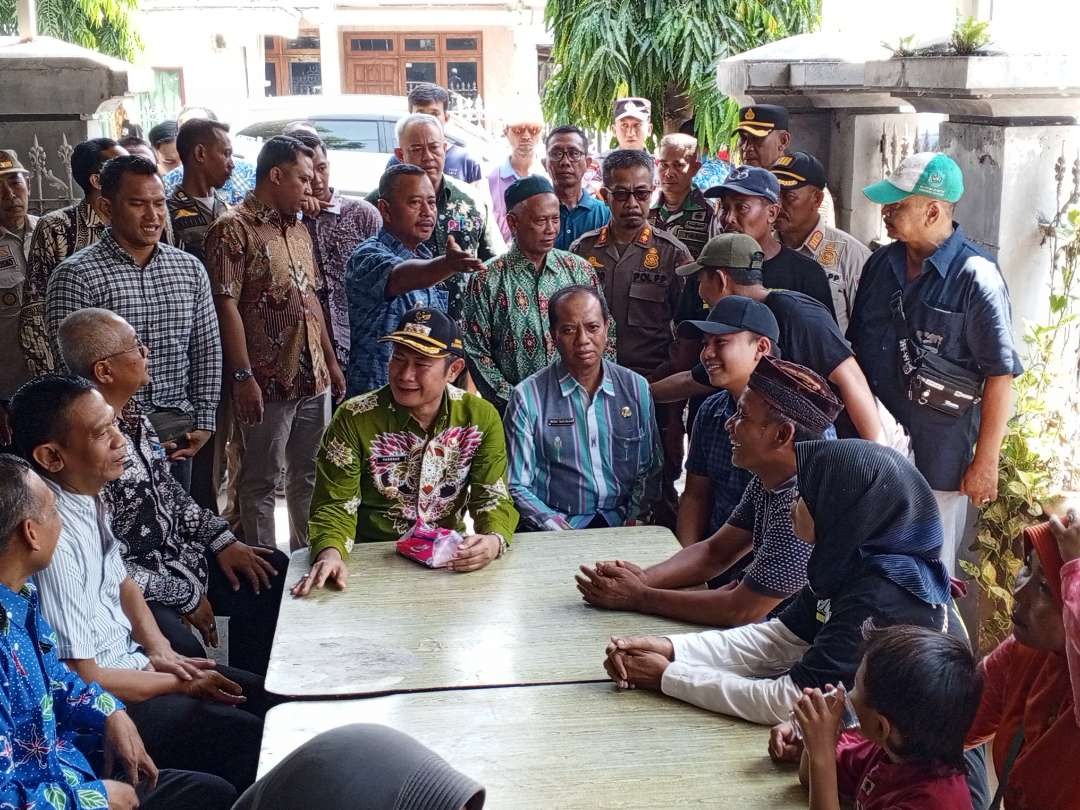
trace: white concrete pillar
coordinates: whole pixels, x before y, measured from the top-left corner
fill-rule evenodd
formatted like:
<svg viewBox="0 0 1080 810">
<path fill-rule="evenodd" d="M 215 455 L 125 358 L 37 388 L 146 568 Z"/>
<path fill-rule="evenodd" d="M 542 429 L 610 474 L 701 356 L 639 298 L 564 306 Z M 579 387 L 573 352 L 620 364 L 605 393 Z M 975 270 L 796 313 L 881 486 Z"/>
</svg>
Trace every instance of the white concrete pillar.
<svg viewBox="0 0 1080 810">
<path fill-rule="evenodd" d="M 827 167 L 830 189 L 834 202 L 837 226 L 847 231 L 866 244 L 884 235 L 878 206 L 868 202 L 862 192 L 866 186 L 881 179 L 883 175 L 880 146 L 883 130 L 890 139 L 893 132 L 914 140 L 917 126 L 916 114 L 892 113 L 867 113 L 854 111 L 834 110 L 832 120 L 832 133 L 829 155 L 820 157 Z"/>
<path fill-rule="evenodd" d="M 956 209 L 956 217 L 970 237 L 997 259 L 1010 289 L 1013 312 L 1014 336 L 1021 347 L 1026 322 L 1044 322 L 1048 313 L 1049 280 L 1052 264 L 1049 243 L 1044 244 L 1038 221 L 1052 217 L 1058 206 L 1053 165 L 1063 153 L 1066 161 L 1064 196 L 1071 192 L 1071 167 L 1080 152 L 1080 125 L 1027 125 L 1022 121 L 984 121 L 977 123 L 953 121 L 941 126 L 941 149 L 957 161 L 964 174 L 965 192 Z"/>
<path fill-rule="evenodd" d="M 332 17 L 329 21 L 322 22 L 319 27 L 320 39 L 320 53 L 322 88 L 322 95 L 327 96 L 339 95 L 342 91 L 341 33 Z"/>
</svg>

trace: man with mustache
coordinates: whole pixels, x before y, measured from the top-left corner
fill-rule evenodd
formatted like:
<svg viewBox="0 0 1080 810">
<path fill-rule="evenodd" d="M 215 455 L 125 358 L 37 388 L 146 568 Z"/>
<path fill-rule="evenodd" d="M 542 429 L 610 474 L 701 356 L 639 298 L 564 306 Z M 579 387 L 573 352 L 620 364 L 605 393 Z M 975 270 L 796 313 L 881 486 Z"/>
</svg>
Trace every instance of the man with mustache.
<svg viewBox="0 0 1080 810">
<path fill-rule="evenodd" d="M 409 164 L 398 164 L 387 169 L 380 181 L 378 205 L 384 223 L 379 232 L 361 243 L 351 257 L 345 272 L 345 284 L 349 303 L 350 353 L 347 377 L 347 395 L 351 397 L 377 389 L 386 384 L 391 345 L 380 340 L 395 329 L 405 312 L 417 307 L 428 307 L 447 312 L 448 296 L 444 281 L 461 273 L 475 272 L 483 267 L 482 261 L 459 247 L 452 236 L 448 237 L 446 253 L 434 259 L 426 243 L 435 229 L 437 213 L 436 192 L 423 168 Z"/>
<path fill-rule="evenodd" d="M 770 169 L 781 185 L 781 209 L 776 221 L 777 233 L 784 246 L 816 261 L 825 271 L 832 293 L 833 306 L 838 323 L 842 331 L 846 330 L 863 266 L 870 255 L 870 250 L 852 235 L 824 223 L 819 209 L 827 189 L 825 171 L 820 161 L 809 153 L 800 151 L 781 156 Z"/>
<path fill-rule="evenodd" d="M 606 156 L 603 167 L 604 185 L 602 193 L 612 212 L 612 221 L 601 229 L 584 234 L 571 247 L 571 251 L 584 258 L 595 271 L 617 327 L 618 362 L 652 382 L 693 365 L 693 357 L 676 351 L 674 326 L 684 285 L 675 268 L 693 261 L 685 245 L 665 230 L 655 229 L 647 221 L 654 190 L 654 160 L 642 150 L 619 149 Z M 674 529 L 679 501 L 673 484 L 681 474 L 683 454 L 683 403 L 679 401 L 656 410 L 664 449 L 664 464 L 661 497 L 653 516 L 653 521 Z"/>
</svg>

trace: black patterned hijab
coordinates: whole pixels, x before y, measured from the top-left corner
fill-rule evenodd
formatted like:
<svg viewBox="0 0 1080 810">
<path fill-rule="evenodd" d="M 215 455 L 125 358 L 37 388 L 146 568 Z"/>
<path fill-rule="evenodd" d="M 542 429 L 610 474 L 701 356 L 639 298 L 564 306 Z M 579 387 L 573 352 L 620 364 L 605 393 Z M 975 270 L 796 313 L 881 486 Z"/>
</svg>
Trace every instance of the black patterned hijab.
<svg viewBox="0 0 1080 810">
<path fill-rule="evenodd" d="M 876 572 L 930 605 L 945 604 L 950 597 L 950 578 L 940 556 L 943 543 L 943 530 L 936 501 L 926 480 L 908 460 L 890 448 L 859 439 L 796 443 L 799 491 L 815 521 L 816 543 L 808 564 L 808 581 L 817 596 L 828 598 L 864 572 Z"/>
</svg>

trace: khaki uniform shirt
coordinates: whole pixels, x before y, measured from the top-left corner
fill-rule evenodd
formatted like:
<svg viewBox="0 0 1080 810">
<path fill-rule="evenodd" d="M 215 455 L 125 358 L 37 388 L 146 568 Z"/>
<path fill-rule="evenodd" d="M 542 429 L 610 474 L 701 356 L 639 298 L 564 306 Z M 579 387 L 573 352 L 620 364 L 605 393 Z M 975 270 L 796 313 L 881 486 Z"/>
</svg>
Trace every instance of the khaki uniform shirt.
<svg viewBox="0 0 1080 810">
<path fill-rule="evenodd" d="M 17 388 L 31 376 L 18 338 L 23 291 L 27 273 L 27 257 L 37 217 L 27 215 L 22 234 L 16 233 L 0 226 L 0 346 L 4 347 L 3 358 L 0 362 L 0 400 L 9 399 Z"/>
<path fill-rule="evenodd" d="M 682 280 L 675 272 L 675 268 L 693 261 L 684 243 L 664 231 L 645 225 L 621 254 L 611 238 L 608 226 L 583 234 L 572 246 L 572 252 L 584 257 L 596 272 L 617 329 L 617 362 L 651 380 L 668 374 L 671 363 L 671 352 L 674 340 L 674 323 L 683 286 Z"/>
<path fill-rule="evenodd" d="M 872 252 L 867 247 L 848 233 L 827 225 L 821 219 L 803 244 L 796 251 L 817 261 L 824 269 L 830 285 L 836 317 L 841 330 L 846 333 L 862 269 Z"/>
</svg>

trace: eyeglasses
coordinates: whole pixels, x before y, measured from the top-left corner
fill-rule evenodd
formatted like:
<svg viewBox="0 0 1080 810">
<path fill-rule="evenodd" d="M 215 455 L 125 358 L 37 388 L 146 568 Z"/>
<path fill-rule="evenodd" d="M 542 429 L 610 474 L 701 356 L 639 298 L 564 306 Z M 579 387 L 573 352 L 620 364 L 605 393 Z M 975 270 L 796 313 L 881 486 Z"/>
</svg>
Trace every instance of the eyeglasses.
<svg viewBox="0 0 1080 810">
<path fill-rule="evenodd" d="M 572 162 L 576 162 L 587 156 L 584 152 L 574 149 L 566 150 L 557 148 L 548 151 L 548 159 L 555 163 L 561 162 L 564 158 L 568 159 Z"/>
<path fill-rule="evenodd" d="M 538 136 L 540 133 L 542 128 L 537 125 L 514 125 L 509 128 L 511 133 L 518 137 L 528 134 L 534 137 Z"/>
<path fill-rule="evenodd" d="M 105 356 L 97 359 L 95 363 L 111 359 L 115 357 L 129 353 L 137 350 L 144 359 L 148 356 L 148 348 L 138 337 L 134 346 L 128 348 Z"/>
<path fill-rule="evenodd" d="M 618 202 L 626 202 L 632 195 L 638 202 L 646 202 L 650 200 L 653 193 L 653 189 L 626 189 L 621 188 L 617 189 L 607 189 L 610 195 Z"/>
</svg>

